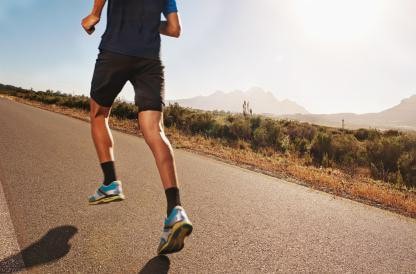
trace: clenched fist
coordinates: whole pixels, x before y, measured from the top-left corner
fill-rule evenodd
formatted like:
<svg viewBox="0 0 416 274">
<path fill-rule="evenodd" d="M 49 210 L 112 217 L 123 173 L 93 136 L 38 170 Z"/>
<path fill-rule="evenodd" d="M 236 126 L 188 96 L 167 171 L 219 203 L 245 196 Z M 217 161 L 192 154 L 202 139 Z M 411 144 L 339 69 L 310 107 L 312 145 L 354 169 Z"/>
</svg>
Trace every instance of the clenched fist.
<svg viewBox="0 0 416 274">
<path fill-rule="evenodd" d="M 100 20 L 100 18 L 92 14 L 89 15 L 83 19 L 81 24 L 85 31 L 90 35 L 95 31 L 95 26 Z"/>
</svg>

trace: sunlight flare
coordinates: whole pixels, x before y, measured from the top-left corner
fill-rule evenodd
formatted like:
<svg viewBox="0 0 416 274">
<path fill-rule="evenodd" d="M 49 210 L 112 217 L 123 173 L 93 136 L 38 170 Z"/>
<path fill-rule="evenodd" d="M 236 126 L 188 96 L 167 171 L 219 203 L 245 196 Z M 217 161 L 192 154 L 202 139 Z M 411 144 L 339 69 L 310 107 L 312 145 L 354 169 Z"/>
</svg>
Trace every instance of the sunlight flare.
<svg viewBox="0 0 416 274">
<path fill-rule="evenodd" d="M 306 35 L 312 39 L 316 39 L 320 41 L 329 42 L 334 42 L 355 41 L 359 39 L 364 38 L 370 35 L 381 21 L 385 5 L 385 1 L 369 0 L 364 1 L 356 0 L 294 0 L 293 5 L 296 19 Z"/>
</svg>

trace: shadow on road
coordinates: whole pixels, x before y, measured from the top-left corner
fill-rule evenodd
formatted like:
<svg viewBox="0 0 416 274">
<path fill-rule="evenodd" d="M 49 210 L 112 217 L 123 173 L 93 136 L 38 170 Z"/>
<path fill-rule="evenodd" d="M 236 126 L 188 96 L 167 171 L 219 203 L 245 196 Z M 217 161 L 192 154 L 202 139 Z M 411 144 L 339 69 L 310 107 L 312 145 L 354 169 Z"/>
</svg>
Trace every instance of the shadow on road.
<svg viewBox="0 0 416 274">
<path fill-rule="evenodd" d="M 36 266 L 53 262 L 59 260 L 67 254 L 72 246 L 67 242 L 77 233 L 78 229 L 73 226 L 66 225 L 54 228 L 50 230 L 40 239 L 23 250 L 19 253 L 9 257 L 0 261 L 0 273 L 12 273 L 20 271 L 26 268 L 30 268 Z M 21 263 L 23 258 L 24 265 Z"/>
<path fill-rule="evenodd" d="M 170 261 L 168 257 L 163 255 L 160 255 L 155 257 L 148 261 L 144 267 L 139 271 L 139 274 L 164 274 L 168 273 L 170 265 Z"/>
</svg>

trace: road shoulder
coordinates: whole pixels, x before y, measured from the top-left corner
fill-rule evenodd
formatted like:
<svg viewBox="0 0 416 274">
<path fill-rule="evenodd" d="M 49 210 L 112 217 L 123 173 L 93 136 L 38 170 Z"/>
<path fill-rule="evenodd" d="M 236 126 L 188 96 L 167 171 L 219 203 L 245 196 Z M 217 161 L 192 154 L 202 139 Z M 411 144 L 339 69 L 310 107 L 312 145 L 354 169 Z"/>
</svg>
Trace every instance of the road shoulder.
<svg viewBox="0 0 416 274">
<path fill-rule="evenodd" d="M 25 268 L 24 263 L 21 255 L 20 254 L 20 248 L 18 243 L 17 238 L 11 218 L 3 188 L 1 181 L 0 182 L 0 272 L 3 273 L 13 272 L 17 272 Z"/>
</svg>

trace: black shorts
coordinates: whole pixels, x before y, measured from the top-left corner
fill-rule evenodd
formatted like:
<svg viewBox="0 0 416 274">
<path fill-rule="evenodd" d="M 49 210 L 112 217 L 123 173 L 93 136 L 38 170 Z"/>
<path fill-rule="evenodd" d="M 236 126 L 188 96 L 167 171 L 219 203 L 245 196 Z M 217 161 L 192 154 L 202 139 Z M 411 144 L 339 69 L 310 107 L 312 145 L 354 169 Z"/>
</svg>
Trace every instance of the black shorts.
<svg viewBox="0 0 416 274">
<path fill-rule="evenodd" d="M 144 58 L 119 54 L 107 51 L 100 50 L 95 66 L 93 78 L 91 84 L 90 96 L 100 105 L 106 107 L 111 107 L 116 98 L 128 80 L 131 82 L 135 91 L 135 104 L 139 107 L 139 111 L 150 110 L 162 111 L 164 105 L 164 67 L 161 60 Z"/>
</svg>

